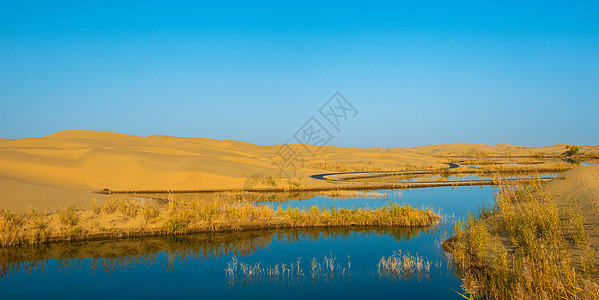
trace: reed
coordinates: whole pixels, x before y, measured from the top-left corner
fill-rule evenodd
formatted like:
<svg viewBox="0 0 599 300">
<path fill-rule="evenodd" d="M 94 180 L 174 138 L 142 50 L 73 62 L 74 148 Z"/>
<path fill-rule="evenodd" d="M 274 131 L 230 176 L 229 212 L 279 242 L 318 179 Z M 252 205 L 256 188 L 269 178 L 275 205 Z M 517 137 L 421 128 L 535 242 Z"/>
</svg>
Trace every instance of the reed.
<svg viewBox="0 0 599 300">
<path fill-rule="evenodd" d="M 63 239 L 68 241 L 82 234 L 82 228 L 78 225 L 80 221 L 80 213 L 78 208 L 74 207 L 68 207 L 67 209 L 61 210 L 57 212 L 59 223 L 59 232 Z M 32 227 L 31 221 L 29 222 L 28 227 Z M 31 242 L 31 238 L 27 241 Z M 34 243 L 38 243 L 36 240 Z"/>
<path fill-rule="evenodd" d="M 101 208 L 105 213 L 110 214 L 114 213 L 118 208 L 119 206 L 119 202 L 124 198 L 112 195 L 110 196 L 109 196 L 101 207 Z"/>
<path fill-rule="evenodd" d="M 403 227 L 423 227 L 437 223 L 441 216 L 431 208 L 414 208 L 410 206 L 393 203 L 377 209 L 365 209 L 359 208 L 349 209 L 332 207 L 328 208 L 313 207 L 306 209 L 289 208 L 285 209 L 275 209 L 270 205 L 261 205 L 251 202 L 234 202 L 218 200 L 206 201 L 200 198 L 192 200 L 170 199 L 167 205 L 142 204 L 139 200 L 123 196 L 115 197 L 110 196 L 99 211 L 97 207 L 87 211 L 71 208 L 53 213 L 43 215 L 31 212 L 27 214 L 17 214 L 7 211 L 0 211 L 0 240 L 3 246 L 24 246 L 33 244 L 71 240 L 82 240 L 92 238 L 104 238 L 143 235 L 167 235 L 200 232 L 232 231 L 265 228 L 341 227 L 364 226 Z"/>
<path fill-rule="evenodd" d="M 153 205 L 146 205 L 142 207 L 142 214 L 146 222 L 146 224 L 150 223 L 154 223 L 158 218 L 160 213 L 159 212 L 158 208 L 157 208 Z"/>
<path fill-rule="evenodd" d="M 387 257 L 382 257 L 377 264 L 377 273 L 380 279 L 384 278 L 409 280 L 415 277 L 418 279 L 422 279 L 424 277 L 429 278 L 432 263 L 428 259 L 415 255 L 411 255 L 410 253 L 399 250 Z M 437 262 L 434 266 L 440 266 Z"/>
<path fill-rule="evenodd" d="M 388 193 L 386 193 L 371 191 L 361 192 L 363 191 L 348 190 L 336 189 L 338 190 L 333 190 L 321 191 L 319 194 L 328 198 L 336 199 L 357 198 L 377 199 L 378 198 L 388 198 Z"/>
<path fill-rule="evenodd" d="M 266 266 L 262 266 L 260 262 L 250 264 L 239 261 L 237 257 L 233 256 L 226 266 L 225 271 L 227 282 L 230 286 L 238 285 L 242 286 L 266 282 L 270 284 L 286 284 L 292 282 L 302 284 L 308 272 L 302 266 L 301 257 L 295 261 Z M 310 280 L 314 284 L 319 281 L 328 281 L 341 278 L 344 279 L 351 277 L 351 261 L 349 255 L 347 259 L 347 264 L 342 264 L 334 254 L 330 253 L 320 260 L 315 257 L 311 259 L 308 267 Z"/>
<path fill-rule="evenodd" d="M 131 217 L 135 217 L 138 213 L 140 206 L 139 200 L 130 198 L 126 197 L 128 198 L 123 198 L 118 204 L 118 210 L 125 215 Z"/>
<path fill-rule="evenodd" d="M 512 299 L 519 298 L 582 299 L 599 297 L 599 286 L 590 279 L 594 276 L 594 257 L 586 238 L 580 212 L 574 208 L 569 212 L 558 208 L 551 193 L 541 187 L 540 179 L 511 185 L 504 182 L 496 188 L 494 208 L 480 210 L 478 216 L 471 214 L 467 222 L 456 222 L 455 237 L 445 243 L 444 247 L 452 254 L 455 266 L 462 275 L 462 288 L 471 298 Z M 587 248 L 586 255 L 579 261 L 575 261 L 569 250 L 573 247 Z M 568 244 L 570 240 L 576 241 L 574 245 Z"/>
</svg>

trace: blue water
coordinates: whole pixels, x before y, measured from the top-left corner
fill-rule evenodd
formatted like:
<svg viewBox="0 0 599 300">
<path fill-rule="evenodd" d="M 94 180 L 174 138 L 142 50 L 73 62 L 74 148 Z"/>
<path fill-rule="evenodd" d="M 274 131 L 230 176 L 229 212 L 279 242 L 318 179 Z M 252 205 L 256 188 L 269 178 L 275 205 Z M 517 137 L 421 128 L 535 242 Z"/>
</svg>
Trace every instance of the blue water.
<svg viewBox="0 0 599 300">
<path fill-rule="evenodd" d="M 224 239 L 215 239 L 214 243 L 200 244 L 183 236 L 181 241 L 171 238 L 164 246 L 151 250 L 149 256 L 136 256 L 126 257 L 141 260 L 135 266 L 130 263 L 114 263 L 109 266 L 117 270 L 107 271 L 100 267 L 92 270 L 91 266 L 104 258 L 83 257 L 76 259 L 56 259 L 62 257 L 78 257 L 77 248 L 48 252 L 44 270 L 19 270 L 8 273 L 0 281 L 1 299 L 54 299 L 135 299 L 195 298 L 210 299 L 264 298 L 301 299 L 355 299 L 391 297 L 427 299 L 449 298 L 461 299 L 453 290 L 461 291 L 459 280 L 445 261 L 443 251 L 438 244 L 450 235 L 451 217 L 447 224 L 423 229 L 367 229 L 334 231 L 315 229 L 307 232 L 284 230 L 238 234 L 239 238 L 228 240 L 226 234 L 220 234 Z M 390 202 L 409 204 L 416 207 L 425 206 L 439 208 L 444 215 L 452 215 L 456 218 L 465 217 L 469 211 L 474 211 L 483 203 L 488 205 L 492 199 L 492 186 L 477 187 L 449 187 L 377 192 L 389 194 L 384 198 L 362 199 L 331 199 L 322 196 L 300 201 L 280 201 L 275 204 L 282 207 L 334 206 L 341 207 L 379 207 Z M 247 282 L 230 282 L 224 270 L 234 255 L 241 262 L 252 264 L 260 262 L 261 266 L 271 266 L 294 262 L 299 258 L 306 276 L 288 280 L 273 280 L 269 278 Z M 379 278 L 376 267 L 378 261 L 398 250 L 415 254 L 441 265 L 432 267 L 426 276 L 403 279 Z M 347 266 L 348 256 L 351 261 L 351 272 L 325 279 L 312 280 L 309 272 L 311 259 L 315 258 L 321 261 L 324 256 L 333 254 L 341 266 Z M 111 241 L 114 255 L 118 256 L 126 242 Z M 0 262 L 11 261 L 6 253 Z M 135 239 L 145 245 L 144 239 Z M 74 266 L 65 268 L 64 264 Z"/>
</svg>

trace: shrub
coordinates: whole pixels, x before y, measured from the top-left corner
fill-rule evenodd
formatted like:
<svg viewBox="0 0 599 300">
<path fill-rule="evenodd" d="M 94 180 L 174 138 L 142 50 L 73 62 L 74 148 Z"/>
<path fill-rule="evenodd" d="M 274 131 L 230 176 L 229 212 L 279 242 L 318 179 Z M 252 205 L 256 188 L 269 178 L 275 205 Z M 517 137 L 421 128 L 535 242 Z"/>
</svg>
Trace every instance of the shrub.
<svg viewBox="0 0 599 300">
<path fill-rule="evenodd" d="M 566 148 L 566 155 L 570 156 L 575 155 L 580 153 L 580 147 L 577 145 L 567 145 Z"/>
</svg>

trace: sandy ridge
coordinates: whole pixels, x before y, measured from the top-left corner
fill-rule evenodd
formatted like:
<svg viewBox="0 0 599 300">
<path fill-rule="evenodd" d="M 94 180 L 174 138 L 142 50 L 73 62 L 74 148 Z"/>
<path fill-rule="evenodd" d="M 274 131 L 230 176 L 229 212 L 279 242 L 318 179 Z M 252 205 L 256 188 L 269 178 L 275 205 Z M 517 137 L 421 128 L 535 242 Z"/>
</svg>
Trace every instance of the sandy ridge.
<svg viewBox="0 0 599 300">
<path fill-rule="evenodd" d="M 38 205 L 45 201 L 59 203 L 60 194 L 56 191 L 73 192 L 95 191 L 105 189 L 135 191 L 168 190 L 224 190 L 253 188 L 258 189 L 273 188 L 264 179 L 277 176 L 281 172 L 272 161 L 281 145 L 263 146 L 244 142 L 201 138 L 183 138 L 158 135 L 145 137 L 98 131 L 62 131 L 42 138 L 0 139 L 0 177 L 1 181 L 0 206 L 15 206 Z M 291 172 L 293 178 L 276 180 L 279 189 L 284 189 L 287 184 L 307 188 L 328 187 L 331 183 L 309 177 L 316 174 L 339 172 L 336 168 L 351 168 L 347 171 L 362 170 L 381 170 L 426 169 L 447 167 L 447 159 L 436 157 L 442 154 L 471 153 L 484 153 L 489 154 L 506 153 L 510 154 L 558 153 L 563 145 L 530 149 L 521 149 L 512 145 L 451 144 L 447 145 L 432 145 L 410 148 L 347 148 L 327 146 L 320 149 L 315 146 L 289 145 L 304 158 L 303 165 Z M 311 153 L 319 149 L 317 156 Z M 594 151 L 592 147 L 584 151 Z M 56 189 L 51 193 L 48 188 Z"/>
</svg>

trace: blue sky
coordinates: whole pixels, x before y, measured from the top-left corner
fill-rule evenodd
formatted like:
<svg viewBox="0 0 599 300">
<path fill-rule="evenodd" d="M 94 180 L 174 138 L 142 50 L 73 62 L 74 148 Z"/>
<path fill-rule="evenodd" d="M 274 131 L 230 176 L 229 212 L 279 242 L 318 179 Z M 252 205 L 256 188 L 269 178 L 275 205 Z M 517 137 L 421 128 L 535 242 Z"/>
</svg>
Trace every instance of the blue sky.
<svg viewBox="0 0 599 300">
<path fill-rule="evenodd" d="M 104 130 L 144 136 L 158 134 L 240 140 L 260 144 L 276 144 L 291 140 L 294 133 L 338 90 L 359 111 L 358 116 L 345 122 L 330 144 L 351 147 L 381 146 L 388 147 L 458 142 L 505 143 L 536 146 L 560 143 L 599 144 L 599 4 L 595 2 L 501 2 L 485 4 L 477 2 L 420 1 L 416 4 L 374 1 L 312 2 L 279 3 L 284 1 L 245 3 L 222 1 L 203 2 L 97 1 L 0 1 L 0 138 L 38 137 L 66 129 Z"/>
</svg>

